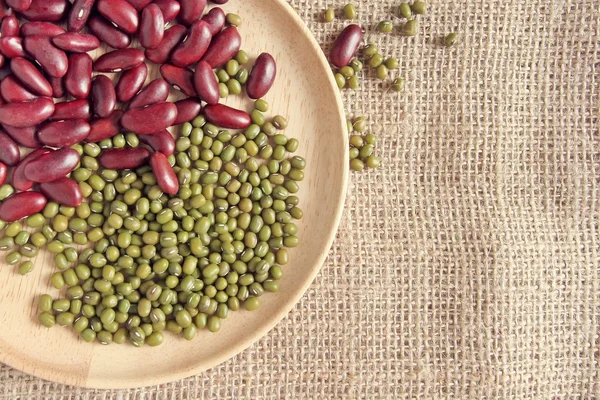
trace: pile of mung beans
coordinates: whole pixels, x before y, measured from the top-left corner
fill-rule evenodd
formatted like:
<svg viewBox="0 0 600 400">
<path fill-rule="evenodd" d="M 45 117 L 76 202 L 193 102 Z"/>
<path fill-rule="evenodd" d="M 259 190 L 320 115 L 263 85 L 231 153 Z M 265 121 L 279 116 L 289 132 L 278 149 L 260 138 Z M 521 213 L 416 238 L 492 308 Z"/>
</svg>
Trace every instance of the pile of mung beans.
<svg viewBox="0 0 600 400">
<path fill-rule="evenodd" d="M 269 53 L 260 54 L 250 67 L 250 56 L 240 49 L 242 18 L 214 6 L 207 10 L 207 0 L 76 0 L 71 4 L 66 0 L 0 0 L 0 62 L 8 72 L 0 84 L 0 229 L 4 229 L 0 250 L 7 251 L 6 262 L 24 276 L 32 270 L 40 248 L 54 254 L 55 271 L 51 276 L 51 285 L 62 293 L 58 299 L 46 293 L 39 298 L 39 322 L 46 327 L 69 326 L 86 342 L 158 346 L 163 343 L 166 330 L 192 340 L 201 328 L 216 333 L 232 311 L 257 309 L 264 292 L 277 292 L 289 257 L 287 249 L 298 246 L 298 221 L 303 215 L 297 195 L 307 161 L 294 155 L 300 142 L 285 135 L 288 122 L 282 115 L 268 116 L 269 104 L 263 99 L 276 78 L 276 62 Z M 229 95 L 245 95 L 254 101 L 250 113 L 218 103 Z M 147 62 L 159 64 L 162 77 L 145 84 L 148 72 Z M 103 43 L 114 49 L 94 60 L 86 53 L 98 48 Z M 185 94 L 185 99 L 171 103 L 167 97 L 174 90 Z M 136 37 L 145 51 L 129 46 Z M 34 150 L 22 158 L 20 146 Z M 106 74 L 120 73 L 115 84 Z M 168 131 L 178 125 L 176 138 Z M 66 20 L 67 31 L 58 24 Z M 211 0 L 220 5 L 228 0 Z"/>
</svg>

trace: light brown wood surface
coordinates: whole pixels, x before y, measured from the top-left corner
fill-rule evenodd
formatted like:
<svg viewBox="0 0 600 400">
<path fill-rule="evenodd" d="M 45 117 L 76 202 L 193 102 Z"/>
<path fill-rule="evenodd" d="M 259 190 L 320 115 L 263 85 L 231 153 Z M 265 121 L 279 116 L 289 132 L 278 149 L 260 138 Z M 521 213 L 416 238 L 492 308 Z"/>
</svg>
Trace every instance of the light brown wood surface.
<svg viewBox="0 0 600 400">
<path fill-rule="evenodd" d="M 304 216 L 300 224 L 300 246 L 290 251 L 291 261 L 284 269 L 285 274 L 279 294 L 267 294 L 261 298 L 261 308 L 254 312 L 241 311 L 233 313 L 223 324 L 221 331 L 215 335 L 203 329 L 191 343 L 171 334 L 166 334 L 166 343 L 158 348 L 92 344 L 85 343 L 69 328 L 57 327 L 46 329 L 37 323 L 37 297 L 45 292 L 57 297 L 61 294 L 49 285 L 49 277 L 55 270 L 51 254 L 43 252 L 35 259 L 36 269 L 25 278 L 17 274 L 15 267 L 0 263 L 0 361 L 20 370 L 52 381 L 94 388 L 126 388 L 158 384 L 197 374 L 226 360 L 248 347 L 275 326 L 289 311 L 305 292 L 320 268 L 332 243 L 341 216 L 348 174 L 348 153 L 343 106 L 326 59 L 315 40 L 291 7 L 284 0 L 232 0 L 223 7 L 228 12 L 235 12 L 243 17 L 244 23 L 240 28 L 243 39 L 242 48 L 254 58 L 263 51 L 271 53 L 278 62 L 278 74 L 275 85 L 266 98 L 271 106 L 269 113 L 286 115 L 290 123 L 286 135 L 300 139 L 299 154 L 305 156 L 308 164 L 299 195 Z M 249 109 L 250 102 L 241 98 L 227 100 L 228 104 Z M 158 75 L 155 68 L 149 79 Z"/>
</svg>

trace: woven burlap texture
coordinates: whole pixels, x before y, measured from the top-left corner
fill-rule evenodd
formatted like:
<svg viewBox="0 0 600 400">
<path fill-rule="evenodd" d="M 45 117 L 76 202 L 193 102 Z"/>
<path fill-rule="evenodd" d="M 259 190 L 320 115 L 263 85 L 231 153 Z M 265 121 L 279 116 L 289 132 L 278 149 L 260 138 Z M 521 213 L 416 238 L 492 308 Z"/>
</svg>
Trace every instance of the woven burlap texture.
<svg viewBox="0 0 600 400">
<path fill-rule="evenodd" d="M 471 398 L 535 399 L 596 398 L 599 394 L 600 269 L 598 123 L 600 100 L 600 9 L 597 0 L 552 1 L 490 0 L 429 1 L 429 14 L 422 18 L 416 39 L 375 33 L 374 27 L 381 19 L 390 19 L 399 1 L 355 1 L 368 39 L 378 44 L 383 53 L 400 58 L 400 69 L 391 74 L 406 77 L 405 93 L 383 93 L 389 83 L 380 84 L 370 71 L 358 91 L 343 92 L 347 113 L 371 116 L 369 130 L 377 135 L 383 168 L 351 175 L 344 216 L 335 242 L 319 276 L 294 310 L 269 334 L 239 356 L 199 376 L 156 387 L 122 391 L 85 390 L 46 382 L 0 365 L 0 399 L 276 399 L 364 399 Z M 325 7 L 341 7 L 344 1 L 294 0 L 290 1 L 321 43 L 327 44 L 348 21 L 320 22 Z M 453 30 L 462 34 L 456 47 L 440 48 L 438 39 Z"/>
</svg>

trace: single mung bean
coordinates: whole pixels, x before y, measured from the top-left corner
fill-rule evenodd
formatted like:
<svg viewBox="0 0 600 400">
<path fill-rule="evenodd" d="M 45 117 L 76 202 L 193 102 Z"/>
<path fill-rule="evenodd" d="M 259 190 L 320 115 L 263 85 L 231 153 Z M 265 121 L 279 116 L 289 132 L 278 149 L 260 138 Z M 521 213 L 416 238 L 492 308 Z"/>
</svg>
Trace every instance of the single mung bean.
<svg viewBox="0 0 600 400">
<path fill-rule="evenodd" d="M 400 92 L 404 90 L 405 83 L 403 78 L 395 78 L 392 83 L 391 88 L 392 90 L 396 92 Z"/>
<path fill-rule="evenodd" d="M 408 20 L 404 25 L 402 30 L 402 34 L 405 36 L 414 36 L 417 34 L 418 24 L 417 20 L 413 19 L 414 20 Z"/>
<path fill-rule="evenodd" d="M 364 170 L 364 162 L 359 159 L 354 159 L 350 161 L 350 168 L 355 171 L 359 172 L 363 170 Z"/>
<path fill-rule="evenodd" d="M 243 50 L 239 50 L 236 54 L 234 58 L 239 64 L 245 64 L 249 61 L 249 57 L 247 53 Z"/>
<path fill-rule="evenodd" d="M 233 26 L 237 26 L 235 27 L 241 26 L 242 22 L 242 18 L 239 15 L 231 13 L 229 13 L 226 15 L 226 19 L 227 23 Z"/>
<path fill-rule="evenodd" d="M 388 57 L 384 62 L 384 64 L 389 70 L 393 70 L 398 68 L 399 64 L 399 62 L 397 58 L 392 57 Z"/>
<path fill-rule="evenodd" d="M 415 0 L 412 5 L 411 8 L 412 8 L 412 12 L 419 15 L 423 15 L 426 14 L 427 8 L 427 7 L 426 3 L 420 0 Z"/>
<path fill-rule="evenodd" d="M 375 68 L 379 67 L 383 62 L 383 56 L 379 53 L 377 53 L 370 58 L 368 62 L 370 66 L 370 67 Z"/>
<path fill-rule="evenodd" d="M 456 42 L 458 38 L 458 34 L 455 32 L 451 32 L 453 33 L 450 33 L 443 38 L 443 44 L 445 47 L 449 47 L 454 45 Z"/>
<path fill-rule="evenodd" d="M 388 68 L 383 64 L 382 64 L 378 66 L 376 71 L 376 75 L 378 79 L 383 80 L 387 78 L 388 76 Z"/>
<path fill-rule="evenodd" d="M 390 33 L 393 29 L 393 22 L 389 20 L 385 20 L 378 23 L 380 24 L 377 25 L 377 29 L 379 32 L 386 33 Z"/>
<path fill-rule="evenodd" d="M 335 18 L 335 11 L 333 8 L 328 8 L 325 12 L 324 14 L 324 18 L 325 22 L 332 22 Z"/>
<path fill-rule="evenodd" d="M 357 15 L 356 9 L 354 5 L 354 4 L 351 3 L 344 5 L 343 10 L 344 16 L 348 19 L 353 20 L 351 19 L 356 19 Z"/>
<path fill-rule="evenodd" d="M 346 80 L 344 76 L 340 73 L 335 73 L 334 75 L 338 88 L 340 89 L 344 88 L 346 84 Z"/>
</svg>

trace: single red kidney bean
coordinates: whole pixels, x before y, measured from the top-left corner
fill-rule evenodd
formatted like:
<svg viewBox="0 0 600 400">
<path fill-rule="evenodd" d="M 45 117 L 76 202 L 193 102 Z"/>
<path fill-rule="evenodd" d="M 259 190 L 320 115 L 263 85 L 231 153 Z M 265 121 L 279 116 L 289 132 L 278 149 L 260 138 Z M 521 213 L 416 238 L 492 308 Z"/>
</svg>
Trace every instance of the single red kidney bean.
<svg viewBox="0 0 600 400">
<path fill-rule="evenodd" d="M 55 181 L 40 184 L 40 191 L 50 200 L 62 205 L 69 207 L 78 207 L 83 201 L 83 195 L 80 187 L 78 183 L 72 179 L 64 177 Z"/>
<path fill-rule="evenodd" d="M 16 142 L 20 145 L 28 148 L 35 149 L 42 147 L 42 143 L 38 140 L 37 135 L 37 129 L 35 126 L 29 127 L 18 128 L 7 125 L 2 125 L 6 133 Z"/>
<path fill-rule="evenodd" d="M 243 129 L 248 127 L 251 123 L 251 118 L 246 112 L 221 104 L 214 105 L 207 105 L 203 111 L 207 121 L 223 128 L 234 129 Z"/>
<path fill-rule="evenodd" d="M 128 47 L 131 42 L 131 37 L 125 33 L 116 28 L 105 19 L 99 16 L 91 16 L 88 21 L 88 27 L 91 33 L 95 35 L 99 40 L 116 49 L 122 49 Z"/>
<path fill-rule="evenodd" d="M 69 120 L 50 122 L 42 126 L 38 131 L 38 139 L 45 145 L 53 147 L 64 147 L 71 146 L 84 140 L 90 134 L 90 125 L 82 119 L 71 119 Z"/>
<path fill-rule="evenodd" d="M 52 41 L 55 46 L 65 51 L 81 53 L 91 51 L 98 48 L 100 46 L 100 42 L 94 35 L 88 34 L 68 32 L 69 33 L 64 33 L 54 37 Z"/>
<path fill-rule="evenodd" d="M 158 64 L 163 64 L 168 61 L 171 52 L 184 38 L 188 30 L 183 25 L 175 25 L 164 32 L 164 36 L 163 39 L 157 48 L 153 49 L 146 49 L 145 54 L 147 59 Z"/>
<path fill-rule="evenodd" d="M 19 37 L 2 37 L 0 40 L 0 51 L 6 58 L 11 59 L 17 57 L 27 57 L 23 47 L 23 40 Z"/>
<path fill-rule="evenodd" d="M 179 0 L 180 5 L 181 9 L 178 16 L 178 20 L 184 25 L 188 26 L 200 19 L 207 4 L 207 0 Z"/>
<path fill-rule="evenodd" d="M 49 153 L 29 162 L 24 169 L 24 174 L 27 179 L 38 183 L 51 182 L 65 176 L 72 171 L 73 171 L 80 161 L 80 157 L 78 152 L 70 148 L 63 148 Z"/>
<path fill-rule="evenodd" d="M 137 11 L 140 11 L 151 3 L 152 3 L 152 0 L 127 0 L 127 2 L 131 4 Z"/>
<path fill-rule="evenodd" d="M 64 87 L 64 80 L 63 78 L 59 78 L 49 77 L 49 81 L 51 85 L 53 92 L 53 97 L 58 98 L 65 96 L 66 91 Z"/>
<path fill-rule="evenodd" d="M 6 4 L 7 5 L 13 9 L 14 11 L 21 12 L 25 11 L 31 7 L 32 1 L 33 0 L 5 0 Z"/>
<path fill-rule="evenodd" d="M 78 32 L 82 30 L 86 23 L 90 15 L 93 6 L 96 0 L 74 0 L 67 19 L 67 28 L 69 32 Z"/>
<path fill-rule="evenodd" d="M 131 109 L 142 108 L 148 105 L 165 102 L 168 98 L 170 87 L 168 83 L 163 79 L 159 78 L 152 81 L 141 90 L 131 101 L 128 108 Z"/>
<path fill-rule="evenodd" d="M 16 193 L 4 200 L 0 206 L 0 219 L 6 222 L 14 222 L 34 214 L 41 212 L 47 204 L 47 199 L 43 194 L 36 192 L 29 191 L 25 192 Z"/>
<path fill-rule="evenodd" d="M 32 22 L 27 22 L 22 25 L 20 29 L 20 36 L 24 37 L 25 36 L 38 35 L 52 37 L 65 33 L 64 29 L 57 25 L 49 22 L 37 21 Z"/>
<path fill-rule="evenodd" d="M 69 2 L 66 0 L 33 0 L 31 6 L 26 11 L 22 12 L 22 16 L 29 21 L 41 21 L 56 22 L 60 21 L 68 9 Z"/>
<path fill-rule="evenodd" d="M 178 15 L 181 7 L 178 1 L 174 0 L 155 0 L 153 3 L 157 5 L 161 10 L 165 23 L 168 23 L 175 19 Z"/>
<path fill-rule="evenodd" d="M 129 70 L 123 72 L 120 77 L 116 86 L 116 93 L 118 101 L 122 102 L 126 102 L 132 99 L 135 95 L 142 87 L 147 77 L 148 71 L 147 65 L 144 62 L 139 65 Z"/>
<path fill-rule="evenodd" d="M 20 152 L 17 143 L 9 136 L 5 132 L 0 131 L 0 162 L 10 166 L 16 165 L 20 160 Z"/>
<path fill-rule="evenodd" d="M 25 37 L 23 41 L 25 50 L 37 60 L 46 73 L 53 77 L 59 78 L 65 75 L 68 69 L 68 58 L 64 51 L 60 50 L 51 43 L 51 39 L 49 37 L 38 35 L 31 35 Z"/>
<path fill-rule="evenodd" d="M 8 103 L 0 106 L 0 123 L 16 127 L 21 127 L 36 126 L 50 117 L 54 111 L 54 104 L 52 99 L 41 97 L 26 102 L 14 103 Z"/>
<path fill-rule="evenodd" d="M 108 117 L 113 111 L 116 105 L 116 94 L 114 86 L 110 78 L 104 75 L 97 75 L 94 79 L 92 86 L 92 96 L 91 94 L 92 107 L 95 114 L 102 118 Z"/>
<path fill-rule="evenodd" d="M 349 25 L 343 30 L 335 41 L 330 51 L 329 60 L 332 64 L 339 68 L 347 66 L 355 55 L 359 47 L 363 37 L 363 32 L 359 25 L 354 24 Z"/>
<path fill-rule="evenodd" d="M 241 46 L 241 37 L 238 31 L 235 27 L 231 26 L 218 33 L 213 39 L 208 49 L 201 60 L 206 61 L 212 68 L 216 68 L 222 66 L 238 52 Z"/>
<path fill-rule="evenodd" d="M 19 22 L 16 16 L 12 15 L 5 17 L 0 25 L 0 33 L 1 37 L 12 36 L 19 36 L 20 30 Z"/>
<path fill-rule="evenodd" d="M 150 152 L 146 149 L 141 147 L 136 148 L 112 149 L 103 151 L 99 157 L 99 162 L 104 168 L 116 170 L 128 169 L 132 169 L 140 167 L 146 164 L 150 156 Z"/>
<path fill-rule="evenodd" d="M 206 22 L 200 20 L 195 22 L 190 26 L 187 37 L 184 40 L 173 52 L 171 56 L 171 62 L 178 67 L 186 67 L 196 62 L 204 55 L 210 44 L 212 37 L 209 26 Z"/>
<path fill-rule="evenodd" d="M 159 152 L 155 152 L 150 157 L 150 165 L 155 176 L 158 185 L 162 191 L 168 194 L 173 195 L 177 194 L 179 187 L 179 183 L 177 177 L 166 156 Z"/>
<path fill-rule="evenodd" d="M 24 174 L 24 170 L 26 165 L 30 162 L 37 159 L 43 155 L 52 151 L 54 151 L 48 148 L 41 148 L 30 153 L 20 161 L 18 165 L 13 169 L 12 178 L 12 184 L 14 188 L 21 191 L 25 191 L 29 190 L 34 186 L 34 182 L 26 178 Z"/>
<path fill-rule="evenodd" d="M 177 108 L 173 103 L 167 102 L 150 105 L 144 108 L 138 109 L 131 109 L 125 112 L 121 120 L 122 126 L 129 131 L 140 134 L 150 134 L 172 126 L 177 116 Z"/>
<path fill-rule="evenodd" d="M 179 90 L 188 96 L 196 96 L 197 94 L 194 86 L 193 77 L 193 72 L 186 68 L 181 68 L 171 65 L 167 64 L 163 64 L 160 68 L 160 72 L 164 79 L 171 85 L 176 89 Z"/>
<path fill-rule="evenodd" d="M 175 150 L 175 141 L 173 137 L 170 132 L 166 129 L 164 129 L 155 133 L 151 135 L 140 135 L 139 138 L 142 143 L 146 144 L 151 147 L 154 152 L 159 152 L 169 156 L 173 154 Z"/>
<path fill-rule="evenodd" d="M 200 101 L 196 99 L 191 98 L 187 98 L 174 103 L 177 108 L 177 117 L 173 123 L 173 125 L 178 125 L 193 120 L 200 112 L 202 108 Z"/>
<path fill-rule="evenodd" d="M 34 64 L 22 57 L 16 57 L 11 62 L 11 70 L 16 77 L 21 81 L 26 88 L 39 95 L 47 97 L 52 97 L 53 92 L 52 87 L 49 82 L 42 73 L 38 70 Z"/>
<path fill-rule="evenodd" d="M 214 7 L 206 14 L 202 18 L 202 20 L 208 23 L 212 36 L 214 36 L 221 31 L 225 24 L 226 20 L 226 15 L 224 11 L 219 7 Z"/>
<path fill-rule="evenodd" d="M 86 53 L 74 53 L 69 56 L 69 68 L 64 80 L 66 91 L 72 96 L 78 99 L 83 99 L 88 97 L 90 93 L 92 80 L 92 67 L 93 59 Z"/>
<path fill-rule="evenodd" d="M 219 93 L 218 82 L 211 66 L 206 61 L 201 61 L 197 64 L 194 76 L 194 85 L 200 99 L 209 104 L 217 104 L 219 101 Z"/>
<path fill-rule="evenodd" d="M 0 186 L 4 184 L 6 180 L 6 178 L 8 174 L 8 168 L 5 164 L 0 162 Z"/>
<path fill-rule="evenodd" d="M 20 102 L 32 100 L 38 97 L 40 97 L 26 89 L 22 84 L 14 75 L 9 75 L 4 78 L 0 84 L 0 93 L 5 101 L 10 103 L 15 102 Z"/>
<path fill-rule="evenodd" d="M 87 121 L 89 121 L 91 117 L 90 102 L 86 99 L 79 99 L 71 101 L 67 101 L 55 104 L 55 111 L 49 119 L 51 121 L 55 121 L 77 119 L 81 119 Z"/>
<path fill-rule="evenodd" d="M 138 36 L 140 43 L 143 47 L 152 49 L 158 47 L 162 40 L 164 35 L 164 28 L 165 24 L 163 15 L 161 9 L 155 4 L 151 4 L 143 9 L 140 22 L 140 27 Z"/>
<path fill-rule="evenodd" d="M 141 50 L 133 48 L 114 50 L 104 54 L 97 59 L 94 63 L 94 70 L 100 72 L 116 72 L 133 68 L 144 62 L 144 54 Z"/>
<path fill-rule="evenodd" d="M 98 0 L 96 6 L 99 13 L 112 22 L 119 28 L 128 33 L 132 34 L 136 33 L 138 26 L 138 15 L 136 9 L 131 4 L 124 0 Z"/>
<path fill-rule="evenodd" d="M 87 142 L 96 142 L 113 137 L 121 131 L 121 119 L 124 111 L 119 110 L 115 110 L 108 118 L 97 119 L 90 122 L 90 133 L 86 139 Z"/>
<path fill-rule="evenodd" d="M 257 59 L 249 75 L 246 85 L 246 90 L 249 97 L 253 99 L 258 99 L 266 95 L 271 88 L 275 80 L 277 71 L 275 59 L 268 53 L 261 53 Z"/>
</svg>

